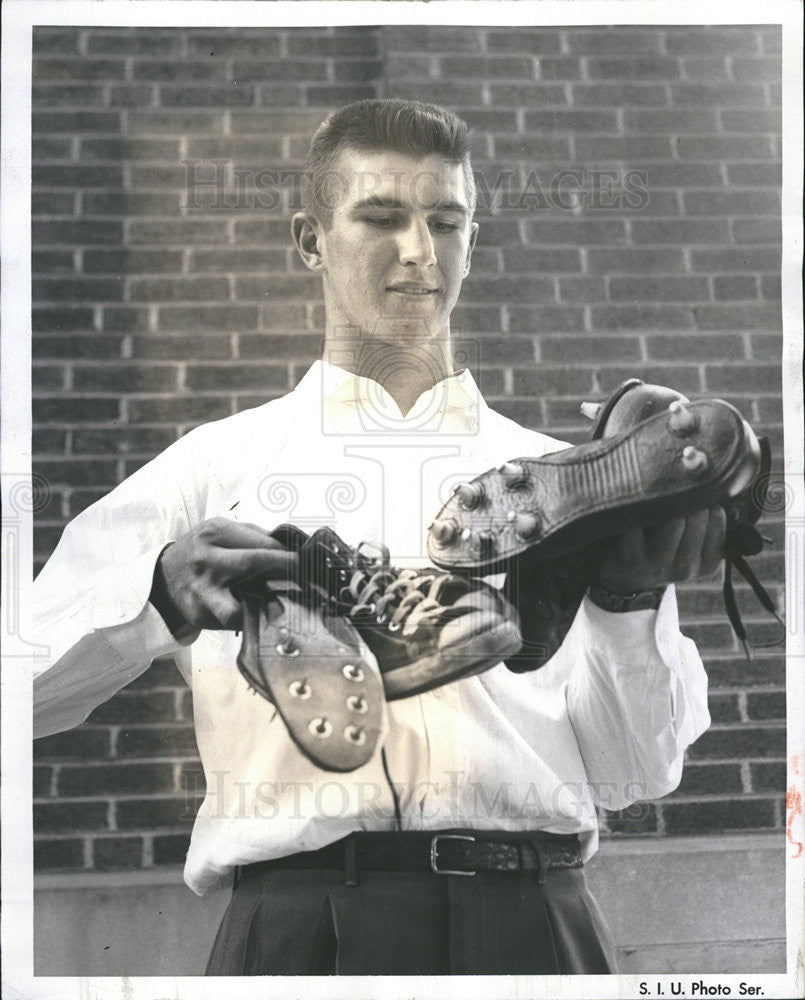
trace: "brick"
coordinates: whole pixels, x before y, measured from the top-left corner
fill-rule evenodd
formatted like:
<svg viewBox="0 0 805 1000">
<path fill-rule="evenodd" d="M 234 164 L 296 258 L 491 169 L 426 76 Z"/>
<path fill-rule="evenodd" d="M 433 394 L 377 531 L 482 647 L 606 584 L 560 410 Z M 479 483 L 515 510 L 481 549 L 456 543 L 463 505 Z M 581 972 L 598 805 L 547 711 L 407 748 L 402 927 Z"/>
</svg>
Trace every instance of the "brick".
<svg viewBox="0 0 805 1000">
<path fill-rule="evenodd" d="M 421 101 L 427 103 L 441 103 L 450 108 L 461 104 L 481 107 L 484 103 L 484 84 L 479 81 L 446 82 L 440 79 L 421 78 L 417 80 L 408 80 L 395 84 L 394 90 L 395 96 L 401 99 Z M 500 86 L 492 86 L 491 91 L 491 103 L 496 106 L 508 108 L 518 105 L 517 95 L 512 92 L 518 89 L 515 85 L 507 84 Z M 532 93 L 539 94 L 537 90 L 533 89 Z"/>
<path fill-rule="evenodd" d="M 781 238 L 781 226 L 779 218 L 766 219 L 754 218 L 732 220 L 731 226 L 735 242 L 740 244 L 749 243 L 778 243 Z"/>
<path fill-rule="evenodd" d="M 32 88 L 32 106 L 37 108 L 82 106 L 89 107 L 102 107 L 104 103 L 104 88 L 100 85 L 53 83 L 34 84 Z"/>
<path fill-rule="evenodd" d="M 214 300 L 226 300 L 229 296 L 229 283 L 225 277 L 151 278 L 132 278 L 128 280 L 129 299 L 133 302 L 142 301 L 151 303 Z"/>
<path fill-rule="evenodd" d="M 661 53 L 662 35 L 654 29 L 642 30 L 633 28 L 613 29 L 599 29 L 587 31 L 575 28 L 566 31 L 567 48 L 569 52 L 584 55 L 623 55 L 630 56 L 647 53 Z"/>
<path fill-rule="evenodd" d="M 472 276 L 464 282 L 462 294 L 465 302 L 499 301 L 508 303 L 551 302 L 553 298 L 552 279 L 532 276 L 527 282 L 516 276 L 501 275 L 486 277 Z"/>
<path fill-rule="evenodd" d="M 121 795 L 148 792 L 154 793 L 171 791 L 173 784 L 173 764 L 105 764 L 92 766 L 62 767 L 58 777 L 58 791 L 61 796 L 86 797 L 108 795 Z"/>
<path fill-rule="evenodd" d="M 784 761 L 777 762 L 749 763 L 751 789 L 756 792 L 782 792 L 786 787 L 786 766 Z"/>
<path fill-rule="evenodd" d="M 518 135 L 496 135 L 492 137 L 495 155 L 510 164 L 512 160 L 520 159 L 528 161 L 529 165 L 547 158 L 553 158 L 564 161 L 570 160 L 570 143 L 568 137 L 559 135 L 516 134 Z"/>
<path fill-rule="evenodd" d="M 49 767 L 34 767 L 33 774 L 32 793 L 34 797 L 46 797 L 50 795 L 50 791 L 53 769 Z"/>
<path fill-rule="evenodd" d="M 625 56 L 618 58 L 594 57 L 587 60 L 588 76 L 590 80 L 646 80 L 671 81 L 679 78 L 679 65 L 676 59 L 650 57 L 646 58 Z"/>
<path fill-rule="evenodd" d="M 570 303 L 593 302 L 600 302 L 606 299 L 606 285 L 603 277 L 561 277 L 558 282 L 558 296 L 561 301 Z"/>
<path fill-rule="evenodd" d="M 39 456 L 50 454 L 53 455 L 61 455 L 66 451 L 67 445 L 67 432 L 55 430 L 40 430 L 34 429 L 32 433 L 32 445 L 33 453 Z"/>
<path fill-rule="evenodd" d="M 534 66 L 533 60 L 526 56 L 508 55 L 504 57 L 445 56 L 440 59 L 441 75 L 448 81 L 463 77 L 472 80 L 482 79 L 491 81 L 495 79 L 504 78 L 520 81 L 526 80 L 533 76 Z"/>
<path fill-rule="evenodd" d="M 130 183 L 131 188 L 135 190 L 144 189 L 167 188 L 179 190 L 185 186 L 187 181 L 187 171 L 182 165 L 172 164 L 161 164 L 131 165 L 129 169 Z M 180 206 L 180 201 L 178 197 L 170 203 L 176 206 L 177 213 Z"/>
<path fill-rule="evenodd" d="M 768 361 L 780 363 L 782 351 L 782 337 L 778 334 L 769 335 L 757 334 L 750 334 L 750 357 L 755 360 Z M 772 422 L 778 423 L 781 422 L 782 418 L 781 416 Z"/>
<path fill-rule="evenodd" d="M 615 111 L 599 110 L 562 110 L 527 112 L 525 118 L 525 127 L 527 131 L 545 132 L 550 131 L 587 132 L 599 132 L 610 133 L 617 130 L 617 116 Z"/>
<path fill-rule="evenodd" d="M 75 839 L 38 839 L 34 839 L 33 852 L 34 870 L 38 872 L 59 869 L 84 868 L 83 840 Z"/>
<path fill-rule="evenodd" d="M 761 42 L 761 51 L 769 54 L 781 52 L 782 44 L 782 31 L 780 27 L 774 26 L 763 26 L 757 29 Z"/>
<path fill-rule="evenodd" d="M 198 396 L 191 397 L 181 396 L 169 399 L 150 397 L 129 401 L 128 406 L 129 419 L 134 423 L 169 422 L 195 425 L 231 415 L 231 407 L 228 399 Z"/>
<path fill-rule="evenodd" d="M 778 329 L 781 325 L 780 304 L 775 302 L 761 302 L 748 304 L 732 305 L 722 304 L 706 306 L 694 306 L 694 313 L 697 325 L 703 329 L 721 329 L 728 328 L 739 329 L 764 328 L 768 330 Z"/>
<path fill-rule="evenodd" d="M 130 224 L 129 241 L 133 244 L 174 244 L 182 246 L 188 243 L 209 243 L 214 245 L 227 242 L 227 223 L 224 219 L 210 220 L 188 219 L 166 219 L 164 220 L 135 220 Z"/>
<path fill-rule="evenodd" d="M 524 224 L 525 239 L 540 246 L 557 244 L 556 245 L 584 246 L 592 244 L 614 245 L 626 243 L 626 230 L 624 222 L 619 219 L 587 219 L 583 218 L 547 219 L 535 220 L 527 219 Z"/>
<path fill-rule="evenodd" d="M 72 251 L 68 250 L 40 251 L 33 250 L 31 257 L 32 275 L 60 273 L 71 273 L 74 269 L 74 256 Z"/>
<path fill-rule="evenodd" d="M 509 308 L 510 324 L 510 329 L 515 332 L 522 333 L 573 333 L 584 329 L 584 314 L 582 309 L 556 305 L 552 306 L 525 307 L 519 306 Z"/>
<path fill-rule="evenodd" d="M 160 87 L 160 105 L 166 108 L 175 107 L 205 108 L 209 107 L 224 108 L 247 107 L 254 104 L 255 93 L 253 86 L 239 81 L 237 83 L 200 86 L 194 86 L 165 84 Z"/>
<path fill-rule="evenodd" d="M 714 296 L 716 300 L 743 300 L 754 299 L 758 297 L 758 289 L 755 277 L 750 275 L 736 275 L 732 276 L 715 277 L 713 281 Z"/>
<path fill-rule="evenodd" d="M 106 491 L 89 489 L 83 490 L 73 489 L 69 491 L 68 500 L 68 514 L 70 518 L 74 517 L 92 504 L 106 495 Z"/>
<path fill-rule="evenodd" d="M 714 84 L 702 83 L 671 83 L 670 90 L 672 103 L 676 106 L 717 107 L 735 107 L 758 108 L 763 106 L 764 100 L 763 88 L 759 85 L 749 85 L 719 82 Z"/>
<path fill-rule="evenodd" d="M 263 273 L 267 271 L 286 271 L 287 254 L 285 250 L 277 249 L 242 249 L 233 247 L 230 248 L 191 250 L 189 265 L 191 270 L 211 272 L 228 271 L 236 272 L 253 271 Z"/>
<path fill-rule="evenodd" d="M 592 358 L 604 354 L 608 362 L 613 361 L 626 361 L 640 358 L 640 345 L 638 337 L 629 337 L 607 336 L 604 342 L 599 335 L 594 336 L 556 337 L 541 337 L 539 342 L 541 359 L 546 362 L 557 362 L 567 364 L 587 363 Z"/>
<path fill-rule="evenodd" d="M 239 354 L 242 359 L 304 361 L 312 362 L 321 357 L 323 343 L 322 336 L 315 334 L 292 334 L 288 335 L 274 334 L 257 334 L 239 336 Z"/>
<path fill-rule="evenodd" d="M 104 332 L 122 332 L 120 333 L 143 331 L 148 330 L 148 312 L 147 308 L 105 306 L 102 310 L 102 316 L 101 327 Z"/>
<path fill-rule="evenodd" d="M 646 179 L 644 184 L 650 192 L 658 188 L 669 187 L 720 187 L 723 183 L 720 166 L 716 163 L 686 162 L 668 162 L 648 163 L 641 165 L 640 173 L 644 174 Z"/>
<path fill-rule="evenodd" d="M 718 135 L 709 137 L 689 136 L 679 136 L 676 141 L 677 155 L 683 159 L 725 160 L 770 159 L 777 158 L 772 144 L 766 137 L 752 136 L 738 136 Z"/>
<path fill-rule="evenodd" d="M 187 137 L 187 153 L 188 159 L 183 162 L 191 178 L 194 167 L 199 171 L 210 165 L 206 164 L 192 164 L 194 160 L 212 160 L 219 159 L 232 160 L 238 163 L 253 162 L 263 168 L 268 160 L 282 157 L 282 138 L 275 136 L 256 136 L 243 135 L 221 136 L 200 136 Z"/>
<path fill-rule="evenodd" d="M 44 336 L 40 334 L 36 336 L 33 345 L 34 359 L 43 358 L 72 360 L 82 358 L 99 360 L 103 358 L 115 359 L 120 357 L 122 338 L 105 335 Z"/>
<path fill-rule="evenodd" d="M 549 56 L 538 58 L 538 71 L 540 79 L 546 81 L 565 80 L 574 81 L 580 78 L 580 59 L 573 57 L 556 57 Z"/>
<path fill-rule="evenodd" d="M 116 396 L 106 398 L 96 397 L 90 399 L 70 398 L 60 397 L 53 399 L 35 399 L 32 404 L 33 420 L 38 423 L 54 422 L 59 424 L 84 422 L 93 423 L 118 420 L 120 416 L 120 399 Z"/>
<path fill-rule="evenodd" d="M 333 63 L 334 79 L 337 83 L 358 83 L 374 81 L 383 76 L 384 66 L 382 60 L 368 59 L 364 58 L 359 60 L 338 60 Z M 313 63 L 316 67 L 320 67 L 321 63 Z"/>
<path fill-rule="evenodd" d="M 179 160 L 180 140 L 166 138 L 150 139 L 138 137 L 134 149 L 131 139 L 121 136 L 105 136 L 103 137 L 82 137 L 80 147 L 82 161 L 109 160 L 116 161 L 132 159 L 132 155 L 136 150 L 136 160 L 139 164 L 145 161 L 172 161 Z"/>
<path fill-rule="evenodd" d="M 280 39 L 281 33 L 277 28 L 250 26 L 247 32 L 241 30 L 229 35 L 219 30 L 193 29 L 187 33 L 187 45 L 190 56 L 216 57 L 222 59 L 228 56 L 242 56 L 246 55 L 263 58 L 276 57 L 280 51 Z"/>
<path fill-rule="evenodd" d="M 35 365 L 32 370 L 32 388 L 35 393 L 39 391 L 50 391 L 63 389 L 65 380 L 65 369 L 61 366 L 51 366 Z"/>
<path fill-rule="evenodd" d="M 720 660 L 710 659 L 707 668 L 712 688 L 729 686 L 745 688 L 770 685 L 783 686 L 785 682 L 785 660 L 780 656 L 761 655 L 762 651 L 755 650 L 752 661 L 746 661 L 744 657 Z"/>
<path fill-rule="evenodd" d="M 107 827 L 108 805 L 104 802 L 93 802 L 84 801 L 72 803 L 39 803 L 34 805 L 33 810 L 34 831 L 39 832 L 66 832 L 103 829 Z"/>
<path fill-rule="evenodd" d="M 701 834 L 732 830 L 743 830 L 773 828 L 775 824 L 774 801 L 769 798 L 718 802 L 680 803 L 668 803 L 663 805 L 663 811 L 666 833 L 671 835 L 696 833 Z"/>
<path fill-rule="evenodd" d="M 750 163 L 730 163 L 727 168 L 728 181 L 731 186 L 750 186 L 754 185 L 779 189 L 782 183 L 782 164 L 778 162 L 768 162 Z"/>
<path fill-rule="evenodd" d="M 185 110 L 176 108 L 168 110 L 149 109 L 129 112 L 129 134 L 133 136 L 164 133 L 177 134 L 197 132 L 205 135 L 224 132 L 224 112 L 219 113 L 189 109 Z"/>
<path fill-rule="evenodd" d="M 34 25 L 32 29 L 32 49 L 34 56 L 40 57 L 46 55 L 78 55 L 80 35 L 79 29 L 63 26 L 46 27 L 39 25 Z"/>
<path fill-rule="evenodd" d="M 757 53 L 758 44 L 754 26 L 735 28 L 684 28 L 680 29 L 664 28 L 666 54 L 687 56 L 695 54 L 719 54 L 728 55 Z"/>
<path fill-rule="evenodd" d="M 390 52 L 482 52 L 482 33 L 476 28 L 449 26 L 434 27 L 427 25 L 393 25 L 381 29 L 383 53 Z"/>
<path fill-rule="evenodd" d="M 156 88 L 147 84 L 125 84 L 110 87 L 108 101 L 110 107 L 129 108 L 139 109 L 153 104 Z"/>
<path fill-rule="evenodd" d="M 32 224 L 32 240 L 34 245 L 52 245 L 75 244 L 86 246 L 95 245 L 121 245 L 123 232 L 121 223 L 116 221 L 84 220 L 67 221 L 63 220 L 35 220 Z"/>
<path fill-rule="evenodd" d="M 33 191 L 31 202 L 32 216 L 73 215 L 75 207 L 75 195 L 73 191 Z"/>
<path fill-rule="evenodd" d="M 59 160 L 72 160 L 73 139 L 69 137 L 52 137 L 40 135 L 32 135 L 32 161 Z"/>
<path fill-rule="evenodd" d="M 741 216 L 746 215 L 776 216 L 780 209 L 780 199 L 776 191 L 750 189 L 741 190 L 703 191 L 685 191 L 683 196 L 686 213 L 696 216 L 719 215 Z"/>
<path fill-rule="evenodd" d="M 684 796 L 692 795 L 718 794 L 723 795 L 741 793 L 743 789 L 740 764 L 700 764 L 688 763 L 683 770 L 681 782 L 676 794 Z"/>
<path fill-rule="evenodd" d="M 224 360 L 232 357 L 231 335 L 223 334 L 190 335 L 172 334 L 165 336 L 149 335 L 145 337 L 134 337 L 131 342 L 131 358 L 138 360 L 175 360 L 179 361 L 188 359 L 201 360 Z"/>
<path fill-rule="evenodd" d="M 716 272 L 754 272 L 762 270 L 778 270 L 780 265 L 780 252 L 779 245 L 767 248 L 753 247 L 727 247 L 711 250 L 693 250 L 691 254 L 691 263 L 693 271 Z M 779 222 L 775 228 L 779 231 Z"/>
<path fill-rule="evenodd" d="M 682 364 L 671 366 L 652 366 L 635 360 L 628 366 L 611 366 L 601 367 L 598 374 L 601 391 L 608 393 L 612 391 L 622 382 L 631 377 L 637 377 L 650 384 L 672 385 L 679 391 L 688 395 L 696 395 L 700 390 L 698 368 L 690 365 Z"/>
<path fill-rule="evenodd" d="M 690 361 L 709 361 L 720 362 L 733 360 L 739 361 L 745 358 L 744 338 L 739 334 L 697 333 L 693 335 L 686 335 L 674 332 L 670 334 L 658 335 L 649 335 L 646 339 L 646 349 L 648 357 L 655 361 L 667 360 L 674 361 L 683 358 Z"/>
<path fill-rule="evenodd" d="M 151 757 L 197 756 L 197 747 L 192 726 L 143 726 L 134 728 L 125 728 L 120 730 L 117 742 L 117 758 L 135 757 Z"/>
<path fill-rule="evenodd" d="M 34 133 L 39 132 L 51 135 L 55 133 L 67 133 L 71 135 L 84 132 L 110 132 L 115 133 L 120 131 L 120 114 L 112 112 L 77 111 L 34 111 L 32 115 L 32 129 Z"/>
<path fill-rule="evenodd" d="M 95 870 L 102 871 L 130 870 L 142 867 L 143 859 L 143 840 L 138 837 L 110 837 L 108 838 L 94 838 L 92 847 L 93 866 Z"/>
<path fill-rule="evenodd" d="M 503 267 L 505 272 L 511 274 L 525 274 L 530 275 L 542 273 L 547 271 L 553 274 L 581 271 L 581 257 L 579 249 L 570 248 L 566 249 L 544 249 L 537 247 L 516 246 L 518 247 L 503 247 Z"/>
<path fill-rule="evenodd" d="M 75 364 L 73 368 L 73 386 L 75 391 L 84 391 L 107 390 L 113 385 L 118 392 L 157 391 L 169 391 L 176 388 L 176 367 L 171 365 L 150 365 L 124 364 L 112 365 L 108 364 L 92 365 Z"/>
<path fill-rule="evenodd" d="M 690 109 L 628 110 L 624 111 L 624 129 L 626 133 L 633 132 L 668 132 L 676 134 L 685 134 L 698 133 L 711 134 L 719 128 L 716 113 L 712 108 L 688 108 Z"/>
<path fill-rule="evenodd" d="M 35 307 L 32 311 L 32 328 L 34 333 L 45 332 L 80 331 L 91 330 L 93 326 L 93 311 L 89 308 L 45 308 Z"/>
<path fill-rule="evenodd" d="M 636 244 L 656 244 L 663 246 L 682 244 L 715 244 L 722 245 L 729 242 L 729 228 L 726 220 L 712 219 L 701 220 L 691 219 L 671 219 L 660 221 L 631 219 L 629 225 L 632 241 Z"/>
<path fill-rule="evenodd" d="M 546 55 L 555 55 L 560 53 L 562 45 L 560 32 L 546 28 L 537 29 L 522 27 L 515 30 L 493 28 L 487 29 L 486 42 L 486 48 L 491 53 L 518 53 L 522 52 L 537 56 Z"/>
<path fill-rule="evenodd" d="M 225 63 L 216 59 L 198 60 L 188 59 L 166 60 L 134 60 L 132 72 L 134 81 L 146 81 L 160 84 L 197 81 L 203 83 L 225 79 L 227 71 Z"/>
<path fill-rule="evenodd" d="M 39 460 L 38 465 L 39 471 L 54 483 L 79 486 L 87 485 L 108 486 L 117 485 L 116 463 L 112 461 L 85 459 L 75 460 L 68 458 L 60 461 L 54 460 Z"/>
<path fill-rule="evenodd" d="M 171 272 L 181 272 L 183 256 L 182 251 L 129 249 L 107 250 L 89 250 L 84 253 L 82 259 L 82 270 L 88 274 L 99 274 L 124 273 L 129 274 Z"/>
<path fill-rule="evenodd" d="M 234 405 L 236 412 L 261 406 L 270 401 L 281 398 L 284 392 L 273 392 L 247 393 L 239 393 L 235 396 Z M 299 378 L 304 374 L 304 369 L 298 369 Z"/>
<path fill-rule="evenodd" d="M 206 306 L 160 306 L 159 311 L 159 329 L 163 332 L 223 332 L 252 331 L 258 327 L 258 311 L 256 307 L 239 305 L 223 306 L 210 305 Z"/>
<path fill-rule="evenodd" d="M 724 57 L 698 57 L 686 58 L 682 57 L 681 61 L 682 67 L 682 75 L 685 80 L 709 82 L 719 81 L 727 83 L 730 79 L 729 59 Z"/>
<path fill-rule="evenodd" d="M 516 400 L 506 399 L 497 401 L 496 400 L 492 408 L 497 412 L 526 428 L 544 431 L 544 422 L 542 418 L 540 404 L 532 399 L 528 400 Z"/>
<path fill-rule="evenodd" d="M 231 114 L 231 129 L 233 133 L 246 133 L 253 132 L 270 136 L 278 134 L 293 135 L 304 135 L 308 144 L 311 136 L 324 117 L 321 111 L 293 109 L 286 111 L 270 110 L 248 111 L 236 111 Z"/>
<path fill-rule="evenodd" d="M 581 135 L 576 138 L 575 149 L 578 162 L 593 164 L 611 160 L 632 162 L 648 159 L 672 158 L 673 154 L 670 137 L 663 135 L 646 135 L 602 136 L 590 137 Z"/>
<path fill-rule="evenodd" d="M 75 302 L 88 301 L 94 302 L 122 300 L 124 291 L 123 281 L 110 276 L 102 278 L 86 277 L 82 276 L 73 278 L 35 278 L 32 282 L 33 299 L 41 303 L 66 300 Z"/>
<path fill-rule="evenodd" d="M 190 838 L 189 834 L 164 835 L 154 836 L 152 849 L 154 865 L 175 865 L 184 864 L 189 845 Z"/>
<path fill-rule="evenodd" d="M 146 671 L 127 685 L 127 690 L 146 690 L 150 692 L 161 687 L 167 687 L 173 690 L 184 687 L 184 681 L 173 659 L 169 657 L 161 657 L 154 661 Z"/>
<path fill-rule="evenodd" d="M 320 286 L 316 276 L 307 272 L 299 275 L 277 275 L 254 277 L 236 277 L 235 284 L 235 298 L 239 300 L 262 300 L 268 296 L 283 299 L 295 298 L 308 300 L 319 291 Z"/>
<path fill-rule="evenodd" d="M 764 692 L 750 693 L 747 697 L 747 710 L 749 718 L 761 720 L 786 719 L 786 694 L 784 690 L 778 692 Z"/>
<path fill-rule="evenodd" d="M 152 456 L 162 451 L 175 441 L 176 437 L 171 429 L 122 427 L 113 430 L 97 429 L 78 429 L 73 432 L 72 443 L 72 453 L 77 456 L 85 454 L 124 454 L 137 453 Z M 132 704 L 127 698 L 122 705 L 115 702 L 114 706 L 96 710 L 100 715 L 93 714 L 93 722 L 108 722 L 113 718 L 117 718 L 117 713 L 123 712 L 123 718 L 127 718 L 124 706 Z"/>
<path fill-rule="evenodd" d="M 781 728 L 758 728 L 742 727 L 727 729 L 711 729 L 698 739 L 689 749 L 690 756 L 697 758 L 785 757 L 785 730 Z"/>
<path fill-rule="evenodd" d="M 94 30 L 87 33 L 87 54 L 94 55 L 121 55 L 144 56 L 150 58 L 161 58 L 181 55 L 181 38 L 178 32 L 151 30 L 140 32 L 118 28 L 113 32 L 101 32 Z"/>
<path fill-rule="evenodd" d="M 498 336 L 480 339 L 477 343 L 478 360 L 480 364 L 519 364 L 530 365 L 535 364 L 535 346 L 533 338 L 507 334 L 502 338 Z M 473 371 L 477 370 L 477 366 L 473 364 Z"/>
<path fill-rule="evenodd" d="M 118 801 L 116 805 L 116 819 L 118 828 L 122 830 L 129 829 L 147 829 L 170 827 L 179 825 L 186 816 L 187 806 L 185 800 L 178 798 L 168 799 L 143 799 Z"/>
<path fill-rule="evenodd" d="M 721 123 L 723 131 L 729 133 L 769 133 L 776 134 L 780 132 L 781 125 L 779 109 L 773 108 L 755 111 L 746 109 L 735 111 L 724 110 L 720 114 Z"/>
<path fill-rule="evenodd" d="M 773 57 L 749 58 L 737 57 L 732 60 L 732 71 L 734 79 L 739 82 L 749 81 L 753 83 L 766 80 L 775 81 L 780 79 L 781 71 L 781 66 L 779 58 Z"/>
<path fill-rule="evenodd" d="M 186 383 L 189 389 L 225 390 L 253 388 L 288 389 L 287 365 L 231 364 L 188 365 L 186 376 Z"/>
<path fill-rule="evenodd" d="M 712 722 L 717 723 L 740 722 L 741 718 L 738 702 L 738 696 L 733 694 L 726 695 L 710 694 L 708 701 Z"/>
<path fill-rule="evenodd" d="M 542 364 L 535 370 L 515 370 L 514 375 L 514 396 L 526 396 L 534 398 L 565 396 L 572 396 L 578 399 L 584 398 L 584 394 L 592 392 L 592 373 L 581 369 L 569 370 L 561 366 Z"/>
<path fill-rule="evenodd" d="M 351 29 L 337 28 L 332 35 L 321 35 L 309 33 L 288 33 L 287 48 L 289 56 L 322 57 L 338 57 L 375 56 L 379 55 L 377 31 L 374 27 Z"/>
<path fill-rule="evenodd" d="M 572 83 L 571 87 L 572 103 L 575 107 L 662 107 L 668 104 L 667 89 L 661 84 L 623 83 L 599 84 Z"/>
<path fill-rule="evenodd" d="M 587 270 L 592 273 L 601 274 L 670 274 L 683 271 L 685 266 L 684 257 L 681 249 L 673 247 L 643 248 L 612 248 L 600 249 L 591 247 L 586 250 Z"/>
<path fill-rule="evenodd" d="M 614 301 L 683 302 L 694 300 L 708 300 L 710 296 L 709 282 L 706 278 L 687 276 L 650 276 L 642 275 L 638 277 L 614 277 L 609 280 L 609 298 Z"/>
<path fill-rule="evenodd" d="M 459 302 L 451 315 L 451 330 L 457 339 L 472 330 L 482 333 L 498 333 L 502 330 L 501 307 L 497 305 L 489 306 L 464 304 Z"/>
<path fill-rule="evenodd" d="M 644 802 L 636 802 L 624 810 L 616 811 L 605 811 L 606 825 L 610 833 L 633 835 L 656 833 L 658 829 L 657 809 L 654 805 Z"/>
<path fill-rule="evenodd" d="M 682 306 L 644 304 L 640 303 L 632 305 L 593 306 L 590 320 L 593 330 L 616 330 L 623 329 L 630 330 L 671 330 L 690 329 L 694 326 L 691 310 Z"/>
<path fill-rule="evenodd" d="M 105 82 L 125 78 L 125 61 L 121 59 L 84 59 L 80 60 L 65 58 L 36 58 L 32 64 L 32 76 L 35 81 L 58 81 L 68 83 L 97 80 Z"/>
<path fill-rule="evenodd" d="M 780 300 L 782 291 L 781 286 L 781 278 L 780 274 L 761 275 L 761 294 L 764 299 L 775 300 Z"/>
</svg>

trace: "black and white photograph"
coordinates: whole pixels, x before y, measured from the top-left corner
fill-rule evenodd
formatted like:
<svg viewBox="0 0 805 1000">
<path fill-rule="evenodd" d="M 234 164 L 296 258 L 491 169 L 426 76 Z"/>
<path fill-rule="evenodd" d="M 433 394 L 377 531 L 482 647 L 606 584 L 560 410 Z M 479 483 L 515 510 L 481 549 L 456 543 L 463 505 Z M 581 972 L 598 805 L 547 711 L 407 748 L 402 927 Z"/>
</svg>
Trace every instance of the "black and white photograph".
<svg viewBox="0 0 805 1000">
<path fill-rule="evenodd" d="M 2 66 L 3 995 L 24 1000 L 210 998 L 627 998 L 804 996 L 805 759 L 802 315 L 802 7 L 796 2 L 748 5 L 572 2 L 9 2 L 4 5 Z"/>
</svg>

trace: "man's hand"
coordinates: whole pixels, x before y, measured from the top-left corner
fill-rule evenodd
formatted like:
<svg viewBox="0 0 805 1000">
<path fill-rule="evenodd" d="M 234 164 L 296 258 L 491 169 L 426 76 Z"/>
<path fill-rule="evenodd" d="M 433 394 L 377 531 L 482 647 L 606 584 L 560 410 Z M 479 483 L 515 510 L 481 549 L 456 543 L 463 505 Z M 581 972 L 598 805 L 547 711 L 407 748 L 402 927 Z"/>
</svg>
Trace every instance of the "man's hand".
<svg viewBox="0 0 805 1000">
<path fill-rule="evenodd" d="M 707 578 L 718 571 L 723 556 L 726 516 L 722 506 L 714 506 L 687 516 L 641 528 L 632 529 L 613 539 L 606 545 L 594 582 L 602 588 L 617 594 L 629 594 L 660 587 L 667 584 Z"/>
<path fill-rule="evenodd" d="M 151 600 L 175 635 L 188 625 L 198 629 L 235 629 L 241 625 L 241 607 L 231 588 L 249 577 L 258 576 L 275 580 L 289 580 L 297 574 L 297 555 L 285 549 L 263 529 L 253 524 L 233 522 L 222 518 L 212 518 L 179 538 L 162 551 L 155 570 Z"/>
</svg>

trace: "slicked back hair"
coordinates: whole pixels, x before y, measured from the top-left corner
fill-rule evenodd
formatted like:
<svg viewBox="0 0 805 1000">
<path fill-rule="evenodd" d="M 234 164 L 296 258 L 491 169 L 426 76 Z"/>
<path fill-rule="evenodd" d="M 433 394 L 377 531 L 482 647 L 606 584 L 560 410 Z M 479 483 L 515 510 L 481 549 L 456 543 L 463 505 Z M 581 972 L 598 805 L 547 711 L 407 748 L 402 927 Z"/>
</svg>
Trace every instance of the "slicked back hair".
<svg viewBox="0 0 805 1000">
<path fill-rule="evenodd" d="M 420 102 L 389 99 L 385 100 L 364 100 L 350 104 L 330 114 L 314 134 L 306 162 L 305 210 L 316 217 L 325 228 L 331 224 L 335 198 L 344 187 L 332 183 L 340 155 L 348 149 L 374 152 L 388 150 L 419 158 L 434 154 L 462 164 L 471 214 L 475 210 L 476 189 L 470 161 L 471 132 L 466 122 L 448 108 Z"/>
</svg>

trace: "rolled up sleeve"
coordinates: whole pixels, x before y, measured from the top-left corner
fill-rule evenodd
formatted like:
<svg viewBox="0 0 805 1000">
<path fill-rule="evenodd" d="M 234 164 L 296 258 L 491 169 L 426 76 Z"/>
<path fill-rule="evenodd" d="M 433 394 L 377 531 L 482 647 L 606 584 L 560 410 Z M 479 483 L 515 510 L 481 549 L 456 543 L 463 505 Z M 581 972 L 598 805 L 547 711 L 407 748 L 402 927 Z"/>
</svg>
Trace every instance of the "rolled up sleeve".
<svg viewBox="0 0 805 1000">
<path fill-rule="evenodd" d="M 569 717 L 581 751 L 593 795 L 606 808 L 619 809 L 636 800 L 658 798 L 673 790 L 680 782 L 685 749 L 705 731 L 711 722 L 707 706 L 707 678 L 695 644 L 680 633 L 674 588 L 668 586 L 658 610 L 620 613 L 604 612 L 585 598 L 559 655 L 572 658 L 567 693 Z"/>
</svg>

